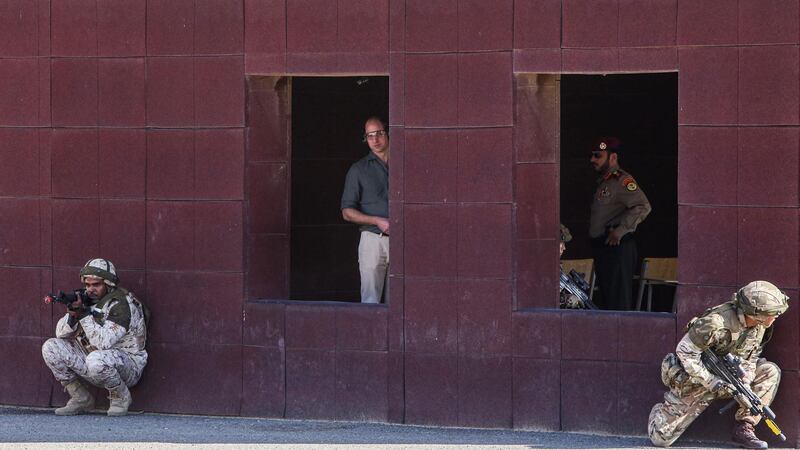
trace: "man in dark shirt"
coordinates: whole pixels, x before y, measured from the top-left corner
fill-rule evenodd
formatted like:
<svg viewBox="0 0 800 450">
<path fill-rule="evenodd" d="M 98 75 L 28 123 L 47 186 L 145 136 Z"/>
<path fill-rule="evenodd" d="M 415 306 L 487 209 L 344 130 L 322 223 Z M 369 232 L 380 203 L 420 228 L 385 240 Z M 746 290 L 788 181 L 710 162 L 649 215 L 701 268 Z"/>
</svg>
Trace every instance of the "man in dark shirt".
<svg viewBox="0 0 800 450">
<path fill-rule="evenodd" d="M 389 262 L 388 179 L 390 145 L 388 131 L 385 122 L 377 117 L 370 117 L 365 124 L 364 140 L 370 148 L 370 153 L 352 165 L 347 174 L 341 201 L 341 209 L 344 220 L 360 225 L 361 234 L 358 253 L 361 282 L 361 303 L 380 303 L 382 299 L 388 296 L 384 289 L 387 279 Z"/>
</svg>

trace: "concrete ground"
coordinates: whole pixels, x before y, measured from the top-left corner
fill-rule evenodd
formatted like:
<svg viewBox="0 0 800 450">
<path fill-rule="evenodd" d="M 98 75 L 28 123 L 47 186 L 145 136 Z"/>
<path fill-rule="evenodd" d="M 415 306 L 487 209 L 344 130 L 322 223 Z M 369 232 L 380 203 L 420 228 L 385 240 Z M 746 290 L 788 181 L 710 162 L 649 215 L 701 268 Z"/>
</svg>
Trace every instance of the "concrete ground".
<svg viewBox="0 0 800 450">
<path fill-rule="evenodd" d="M 99 413 L 67 417 L 56 417 L 50 409 L 7 407 L 0 407 L 0 449 L 60 449 L 69 448 L 92 449 L 380 449 L 562 449 L 601 448 L 653 449 L 644 437 L 625 437 L 559 432 L 543 432 L 489 429 L 427 427 L 374 423 L 265 419 L 250 418 L 149 414 L 142 414 L 111 418 Z M 726 444 L 679 442 L 678 448 L 728 448 Z"/>
</svg>

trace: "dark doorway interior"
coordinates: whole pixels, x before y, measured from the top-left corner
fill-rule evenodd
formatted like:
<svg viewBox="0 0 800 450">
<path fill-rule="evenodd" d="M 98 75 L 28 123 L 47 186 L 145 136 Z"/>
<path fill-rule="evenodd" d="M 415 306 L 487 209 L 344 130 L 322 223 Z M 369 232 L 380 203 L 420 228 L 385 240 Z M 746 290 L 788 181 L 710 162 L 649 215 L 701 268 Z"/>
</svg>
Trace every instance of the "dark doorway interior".
<svg viewBox="0 0 800 450">
<path fill-rule="evenodd" d="M 648 197 L 653 209 L 650 215 L 638 228 L 636 234 L 639 257 L 677 257 L 677 224 L 678 217 L 677 196 L 678 130 L 677 117 L 678 91 L 677 72 L 652 74 L 592 75 L 563 75 L 561 79 L 561 114 L 560 213 L 561 221 L 572 231 L 573 239 L 564 255 L 565 259 L 591 258 L 592 254 L 588 237 L 589 207 L 595 188 L 596 175 L 589 164 L 590 146 L 598 136 L 618 136 L 623 142 L 625 153 L 620 159 L 620 167 L 632 174 Z M 667 311 L 671 310 L 674 287 L 655 290 L 653 310 Z"/>
<path fill-rule="evenodd" d="M 346 222 L 341 217 L 340 202 L 345 175 L 350 165 L 368 153 L 369 149 L 362 141 L 365 120 L 373 114 L 388 120 L 388 77 L 381 76 L 363 77 L 294 77 L 291 81 L 291 199 L 290 276 L 289 298 L 293 300 L 323 300 L 360 302 L 360 290 L 357 254 L 359 235 L 357 226 Z"/>
</svg>

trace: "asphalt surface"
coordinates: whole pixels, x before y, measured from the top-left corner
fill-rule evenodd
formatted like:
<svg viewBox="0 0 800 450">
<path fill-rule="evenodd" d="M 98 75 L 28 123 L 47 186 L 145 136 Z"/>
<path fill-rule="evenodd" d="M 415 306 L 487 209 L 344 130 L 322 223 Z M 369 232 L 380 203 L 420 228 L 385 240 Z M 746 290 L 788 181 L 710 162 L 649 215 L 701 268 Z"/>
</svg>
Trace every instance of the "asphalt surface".
<svg viewBox="0 0 800 450">
<path fill-rule="evenodd" d="M 467 428 L 447 428 L 375 423 L 266 419 L 249 418 L 151 414 L 141 414 L 112 418 L 100 413 L 67 417 L 55 416 L 51 409 L 0 407 L 0 448 L 21 449 L 187 449 L 456 449 L 511 449 L 652 448 L 646 438 L 571 433 Z M 713 445 L 679 441 L 677 448 L 727 448 L 725 444 Z"/>
</svg>

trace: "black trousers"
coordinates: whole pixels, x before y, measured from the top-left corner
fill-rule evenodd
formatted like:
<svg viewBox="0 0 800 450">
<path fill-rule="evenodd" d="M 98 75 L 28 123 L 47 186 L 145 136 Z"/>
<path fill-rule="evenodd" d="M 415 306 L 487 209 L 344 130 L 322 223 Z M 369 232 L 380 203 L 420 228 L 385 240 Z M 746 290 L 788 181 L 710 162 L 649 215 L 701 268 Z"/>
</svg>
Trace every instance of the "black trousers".
<svg viewBox="0 0 800 450">
<path fill-rule="evenodd" d="M 637 247 L 632 235 L 628 233 L 623 237 L 618 246 L 610 246 L 605 244 L 606 237 L 592 239 L 592 245 L 597 283 L 601 296 L 600 301 L 594 300 L 600 309 L 611 310 L 634 310 L 632 286 L 635 269 L 638 259 Z"/>
</svg>

